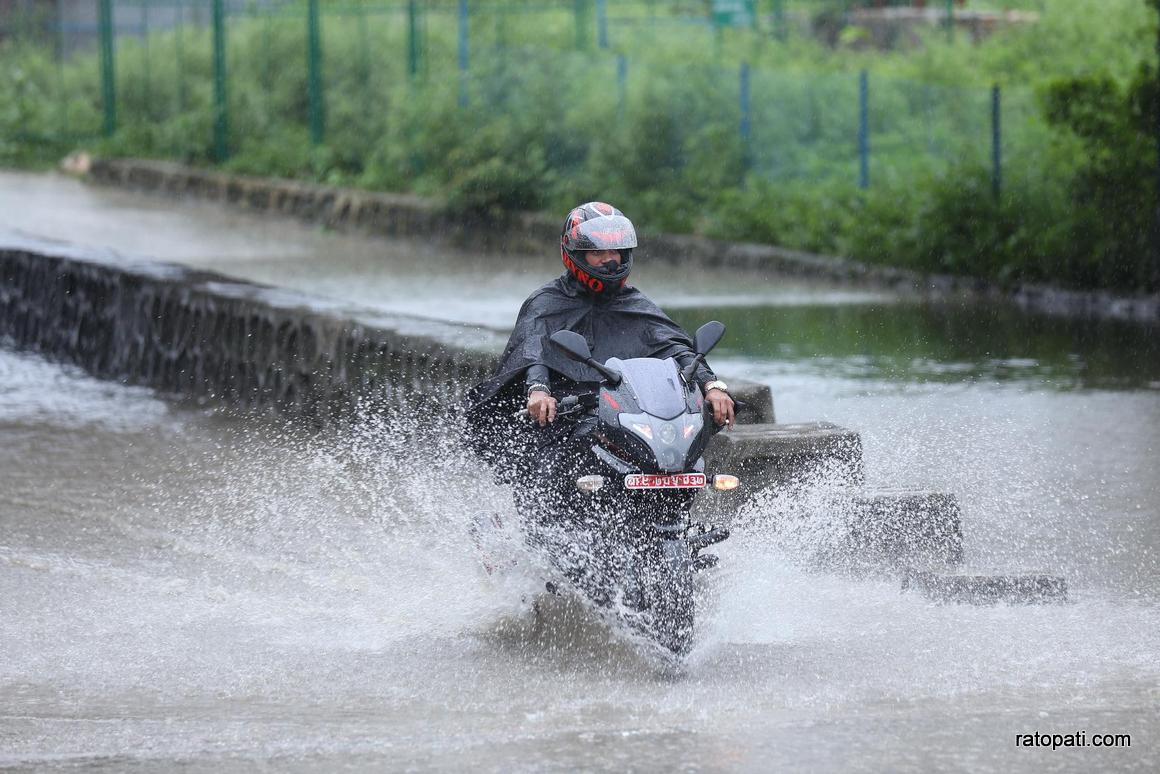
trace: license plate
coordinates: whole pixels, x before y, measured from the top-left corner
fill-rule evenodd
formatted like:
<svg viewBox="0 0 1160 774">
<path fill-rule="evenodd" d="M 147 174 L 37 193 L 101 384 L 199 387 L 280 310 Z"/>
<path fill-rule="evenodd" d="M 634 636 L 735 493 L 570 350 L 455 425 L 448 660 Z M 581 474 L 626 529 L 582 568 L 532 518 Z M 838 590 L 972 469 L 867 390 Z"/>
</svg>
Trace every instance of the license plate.
<svg viewBox="0 0 1160 774">
<path fill-rule="evenodd" d="M 704 488 L 706 484 L 705 474 L 697 473 L 687 474 L 630 474 L 625 476 L 624 482 L 626 489 L 649 489 L 690 488 Z"/>
</svg>

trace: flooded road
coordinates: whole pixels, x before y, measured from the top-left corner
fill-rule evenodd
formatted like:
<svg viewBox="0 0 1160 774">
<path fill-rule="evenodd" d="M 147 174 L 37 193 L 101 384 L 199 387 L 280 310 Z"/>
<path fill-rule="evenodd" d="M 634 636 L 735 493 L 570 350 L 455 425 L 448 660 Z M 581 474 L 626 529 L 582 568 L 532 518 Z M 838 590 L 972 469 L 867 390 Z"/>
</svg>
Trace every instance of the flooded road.
<svg viewBox="0 0 1160 774">
<path fill-rule="evenodd" d="M 687 325 L 715 316 L 731 328 L 715 363 L 719 371 L 772 384 L 780 421 L 829 420 L 861 431 L 871 485 L 934 488 L 959 495 L 971 568 L 1066 574 L 1074 602 L 1045 607 L 937 605 L 900 592 L 896 578 L 856 578 L 816 569 L 804 560 L 823 520 L 810 521 L 811 496 L 769 491 L 723 548 L 721 569 L 700 589 L 703 617 L 696 647 L 683 674 L 658 667 L 576 604 L 547 598 L 537 618 L 529 604 L 542 586 L 529 558 L 503 579 L 484 578 L 463 527 L 479 507 L 506 508 L 510 495 L 481 476 L 437 428 L 422 446 L 403 442 L 419 429 L 402 420 L 368 417 L 352 435 L 310 435 L 277 424 L 193 410 L 0 347 L 0 768 L 108 770 L 546 770 L 595 769 L 926 771 L 1153 771 L 1160 767 L 1160 470 L 1160 370 L 1154 333 L 1002 318 L 1002 310 L 934 310 L 872 293 L 701 272 L 687 290 L 673 277 L 647 273 L 643 260 L 639 283 Z M 351 237 L 100 189 L 50 177 L 1 174 L 0 227 L 173 260 L 401 311 L 503 328 L 530 288 L 556 274 L 555 259 L 473 255 Z M 1130 733 L 1130 749 L 1019 749 L 1016 733 Z"/>
</svg>

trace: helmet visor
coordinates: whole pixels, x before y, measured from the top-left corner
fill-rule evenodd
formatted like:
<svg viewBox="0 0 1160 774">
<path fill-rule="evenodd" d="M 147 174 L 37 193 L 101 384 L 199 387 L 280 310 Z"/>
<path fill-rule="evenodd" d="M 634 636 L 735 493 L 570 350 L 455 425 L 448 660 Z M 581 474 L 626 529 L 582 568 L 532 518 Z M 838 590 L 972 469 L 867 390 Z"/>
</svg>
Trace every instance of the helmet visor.
<svg viewBox="0 0 1160 774">
<path fill-rule="evenodd" d="M 618 250 L 636 248 L 637 242 L 635 229 L 627 217 L 614 215 L 590 219 L 578 225 L 570 247 L 574 250 Z"/>
</svg>

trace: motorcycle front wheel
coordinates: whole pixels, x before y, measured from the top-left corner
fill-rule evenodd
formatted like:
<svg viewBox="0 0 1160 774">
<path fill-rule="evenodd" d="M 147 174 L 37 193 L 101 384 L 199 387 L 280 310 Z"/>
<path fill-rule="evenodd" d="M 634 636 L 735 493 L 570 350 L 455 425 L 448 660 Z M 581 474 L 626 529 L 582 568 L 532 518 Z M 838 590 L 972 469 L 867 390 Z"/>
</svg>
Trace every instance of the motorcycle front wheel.
<svg viewBox="0 0 1160 774">
<path fill-rule="evenodd" d="M 682 539 L 667 539 L 659 542 L 657 554 L 642 575 L 642 589 L 648 609 L 652 638 L 663 648 L 678 656 L 686 655 L 691 649 L 694 631 L 694 603 L 693 582 L 694 570 L 691 553 L 687 542 Z"/>
</svg>

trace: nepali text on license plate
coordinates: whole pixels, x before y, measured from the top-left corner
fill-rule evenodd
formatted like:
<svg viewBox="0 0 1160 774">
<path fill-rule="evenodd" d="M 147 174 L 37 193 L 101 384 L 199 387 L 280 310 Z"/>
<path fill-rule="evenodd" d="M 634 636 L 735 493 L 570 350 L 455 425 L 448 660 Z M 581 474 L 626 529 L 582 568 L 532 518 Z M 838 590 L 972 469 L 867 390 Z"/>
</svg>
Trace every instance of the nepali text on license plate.
<svg viewBox="0 0 1160 774">
<path fill-rule="evenodd" d="M 627 489 L 680 488 L 703 488 L 706 484 L 705 474 L 697 473 L 671 474 L 667 475 L 655 474 L 630 474 L 625 476 L 624 484 Z"/>
</svg>

